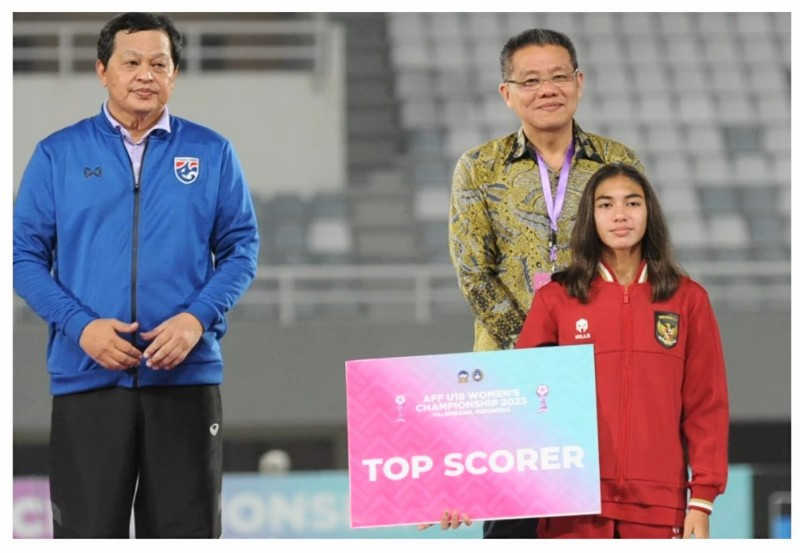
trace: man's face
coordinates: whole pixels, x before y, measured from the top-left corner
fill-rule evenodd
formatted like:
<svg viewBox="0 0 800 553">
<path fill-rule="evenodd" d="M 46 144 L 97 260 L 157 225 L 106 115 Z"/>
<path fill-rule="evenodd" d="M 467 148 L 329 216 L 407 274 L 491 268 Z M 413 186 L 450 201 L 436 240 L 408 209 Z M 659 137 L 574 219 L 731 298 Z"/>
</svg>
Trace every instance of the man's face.
<svg viewBox="0 0 800 553">
<path fill-rule="evenodd" d="M 507 106 L 516 113 L 526 131 L 551 132 L 563 129 L 570 125 L 582 93 L 583 75 L 580 71 L 573 76 L 575 69 L 571 63 L 569 53 L 566 48 L 555 45 L 530 45 L 517 50 L 511 57 L 511 75 L 508 79 L 519 83 L 533 79 L 538 79 L 542 81 L 538 89 L 528 90 L 520 84 L 502 83 L 499 90 Z M 549 79 L 557 75 L 571 75 L 567 82 L 557 86 Z"/>
<path fill-rule="evenodd" d="M 98 60 L 96 64 L 96 72 L 103 86 L 108 88 L 109 99 L 108 106 L 111 114 L 123 124 L 130 125 L 132 121 L 153 118 L 159 116 L 169 99 L 174 86 L 177 71 L 172 61 L 169 36 L 161 30 L 148 30 L 131 33 L 120 31 L 115 36 L 113 52 L 106 67 Z"/>
</svg>

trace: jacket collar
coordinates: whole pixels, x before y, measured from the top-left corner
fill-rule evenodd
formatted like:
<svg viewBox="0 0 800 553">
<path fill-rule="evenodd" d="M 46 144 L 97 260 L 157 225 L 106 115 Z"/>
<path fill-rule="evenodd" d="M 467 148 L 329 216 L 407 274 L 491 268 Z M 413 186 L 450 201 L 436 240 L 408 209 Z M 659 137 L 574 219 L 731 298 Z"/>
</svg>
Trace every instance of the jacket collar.
<svg viewBox="0 0 800 553">
<path fill-rule="evenodd" d="M 612 282 L 616 283 L 618 282 L 614 274 L 612 269 L 601 260 L 598 264 L 597 272 L 600 279 L 606 282 Z M 642 260 L 633 283 L 640 284 L 648 282 L 648 275 L 647 264 L 645 260 Z"/>
</svg>

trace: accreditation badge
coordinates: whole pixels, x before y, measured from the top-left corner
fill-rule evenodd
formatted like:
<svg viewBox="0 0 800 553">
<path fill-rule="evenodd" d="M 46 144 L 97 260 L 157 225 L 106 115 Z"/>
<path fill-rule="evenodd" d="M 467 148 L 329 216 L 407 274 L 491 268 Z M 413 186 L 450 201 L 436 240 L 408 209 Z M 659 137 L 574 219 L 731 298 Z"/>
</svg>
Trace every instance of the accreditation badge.
<svg viewBox="0 0 800 553">
<path fill-rule="evenodd" d="M 677 344 L 679 333 L 679 314 L 670 312 L 657 312 L 655 314 L 655 336 L 657 341 L 665 348 L 672 348 Z"/>
<path fill-rule="evenodd" d="M 534 286 L 534 291 L 538 291 L 542 287 L 551 281 L 552 273 L 546 272 L 538 272 L 534 274 L 533 284 Z"/>
</svg>

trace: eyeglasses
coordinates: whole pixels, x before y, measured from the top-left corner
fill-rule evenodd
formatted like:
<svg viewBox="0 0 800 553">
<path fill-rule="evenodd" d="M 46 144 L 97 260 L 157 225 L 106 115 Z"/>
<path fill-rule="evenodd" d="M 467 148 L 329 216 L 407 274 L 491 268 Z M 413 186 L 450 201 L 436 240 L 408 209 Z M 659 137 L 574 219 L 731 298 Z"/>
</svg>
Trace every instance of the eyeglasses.
<svg viewBox="0 0 800 553">
<path fill-rule="evenodd" d="M 536 78 L 528 79 L 524 81 L 505 80 L 502 82 L 519 85 L 523 90 L 532 92 L 538 90 L 546 81 L 550 81 L 554 85 L 560 88 L 564 87 L 573 82 L 573 81 L 579 70 L 575 69 L 572 73 L 566 74 L 557 74 L 550 77 Z"/>
</svg>

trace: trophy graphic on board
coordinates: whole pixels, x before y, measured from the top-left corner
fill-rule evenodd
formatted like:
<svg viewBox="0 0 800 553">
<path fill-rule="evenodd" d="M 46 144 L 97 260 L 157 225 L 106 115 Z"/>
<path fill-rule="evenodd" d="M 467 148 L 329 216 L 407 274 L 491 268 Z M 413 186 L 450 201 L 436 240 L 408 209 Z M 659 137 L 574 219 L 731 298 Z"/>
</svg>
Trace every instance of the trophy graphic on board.
<svg viewBox="0 0 800 553">
<path fill-rule="evenodd" d="M 404 413 L 404 405 L 406 402 L 405 396 L 401 394 L 396 396 L 395 401 L 397 408 L 397 415 L 396 422 L 403 423 L 405 422 Z"/>
<path fill-rule="evenodd" d="M 546 403 L 546 397 L 549 392 L 549 388 L 545 385 L 539 385 L 536 390 L 536 394 L 540 399 L 540 403 L 539 412 L 542 413 L 547 411 L 548 407 Z"/>
</svg>

